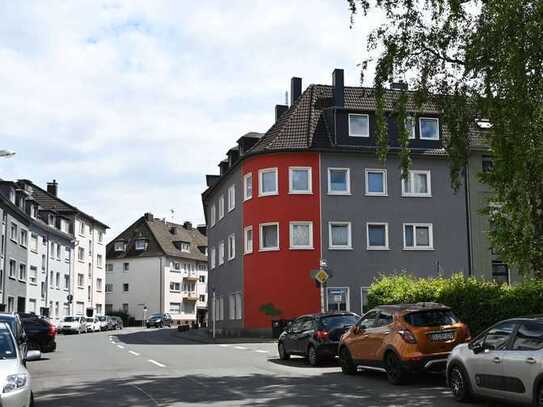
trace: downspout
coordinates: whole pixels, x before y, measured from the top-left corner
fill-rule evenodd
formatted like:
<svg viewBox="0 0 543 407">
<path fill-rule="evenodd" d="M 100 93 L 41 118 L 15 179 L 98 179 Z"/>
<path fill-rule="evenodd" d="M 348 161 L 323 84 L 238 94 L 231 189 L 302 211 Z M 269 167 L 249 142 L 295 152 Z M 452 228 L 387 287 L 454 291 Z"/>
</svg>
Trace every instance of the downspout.
<svg viewBox="0 0 543 407">
<path fill-rule="evenodd" d="M 471 230 L 471 218 L 470 207 L 471 209 L 470 200 L 470 192 L 468 184 L 469 182 L 469 169 L 467 163 L 464 166 L 464 181 L 465 197 L 466 219 L 467 234 L 467 238 L 468 270 L 468 276 L 471 277 L 472 275 L 472 248 L 473 246 Z"/>
<path fill-rule="evenodd" d="M 159 276 L 160 284 L 159 296 L 160 304 L 160 313 L 163 314 L 163 291 L 164 287 L 163 274 L 163 266 L 162 268 L 163 262 L 162 263 L 163 258 L 161 255 L 160 260 L 160 265 L 159 272 L 160 278 Z"/>
<path fill-rule="evenodd" d="M 5 283 L 7 268 L 6 270 L 7 264 L 7 226 L 8 222 L 7 221 L 7 211 L 5 207 L 4 209 L 6 212 L 6 223 L 3 227 L 4 245 L 3 250 L 4 250 L 2 254 L 3 256 L 3 266 L 2 270 L 3 270 L 2 280 L 1 285 L 2 283 L 2 304 L 6 306 L 7 308 L 7 304 L 5 304 Z"/>
</svg>

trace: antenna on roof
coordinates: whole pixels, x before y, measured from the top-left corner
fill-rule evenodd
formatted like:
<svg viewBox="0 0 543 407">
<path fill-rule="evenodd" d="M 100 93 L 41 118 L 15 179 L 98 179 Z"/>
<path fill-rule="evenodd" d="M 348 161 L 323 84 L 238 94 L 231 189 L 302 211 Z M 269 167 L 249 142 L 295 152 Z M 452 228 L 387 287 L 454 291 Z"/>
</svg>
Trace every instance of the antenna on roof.
<svg viewBox="0 0 543 407">
<path fill-rule="evenodd" d="M 288 91 L 289 90 L 285 91 L 285 105 L 289 106 L 288 105 Z"/>
<path fill-rule="evenodd" d="M 170 209 L 171 215 L 171 220 L 173 224 L 174 222 L 174 217 L 175 211 L 172 207 L 172 209 Z"/>
</svg>

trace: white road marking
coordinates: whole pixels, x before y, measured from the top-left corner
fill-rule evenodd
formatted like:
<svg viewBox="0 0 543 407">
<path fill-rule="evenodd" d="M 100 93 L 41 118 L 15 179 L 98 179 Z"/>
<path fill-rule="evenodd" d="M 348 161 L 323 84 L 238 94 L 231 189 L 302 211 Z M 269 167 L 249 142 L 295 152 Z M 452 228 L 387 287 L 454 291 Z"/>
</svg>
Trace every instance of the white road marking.
<svg viewBox="0 0 543 407">
<path fill-rule="evenodd" d="M 121 345 L 117 345 L 118 348 L 122 349 L 126 348 L 125 347 Z"/>
<path fill-rule="evenodd" d="M 231 345 L 225 344 L 221 344 L 218 346 L 223 347 L 228 347 Z"/>
<path fill-rule="evenodd" d="M 163 364 L 151 359 L 147 360 L 151 363 L 155 364 L 157 366 L 163 368 L 167 366 Z"/>
<path fill-rule="evenodd" d="M 140 354 L 136 352 L 132 351 L 129 351 L 129 353 L 135 356 L 139 356 Z"/>
<path fill-rule="evenodd" d="M 245 350 L 249 349 L 246 347 L 240 346 L 236 346 L 233 348 L 240 350 Z"/>
<path fill-rule="evenodd" d="M 257 350 L 254 352 L 263 353 L 269 353 L 269 351 L 263 350 Z"/>
</svg>

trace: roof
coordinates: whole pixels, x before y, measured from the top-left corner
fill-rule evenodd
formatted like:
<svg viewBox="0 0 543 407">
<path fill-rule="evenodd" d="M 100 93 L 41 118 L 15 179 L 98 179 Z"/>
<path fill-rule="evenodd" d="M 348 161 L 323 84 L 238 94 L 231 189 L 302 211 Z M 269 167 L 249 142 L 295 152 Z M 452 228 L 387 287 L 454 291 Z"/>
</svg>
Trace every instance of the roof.
<svg viewBox="0 0 543 407">
<path fill-rule="evenodd" d="M 162 219 L 146 217 L 145 215 L 141 217 L 107 245 L 106 254 L 108 259 L 167 256 L 206 262 L 208 257 L 198 248 L 203 247 L 207 247 L 207 237 L 196 228 L 187 229 L 182 225 L 171 222 L 166 222 Z M 128 244 L 125 252 L 116 252 L 113 244 L 117 241 L 124 241 Z M 139 239 L 143 239 L 147 240 L 147 246 L 146 250 L 136 250 L 134 242 Z M 181 251 L 173 242 L 186 242 L 190 243 L 190 252 Z"/>
</svg>

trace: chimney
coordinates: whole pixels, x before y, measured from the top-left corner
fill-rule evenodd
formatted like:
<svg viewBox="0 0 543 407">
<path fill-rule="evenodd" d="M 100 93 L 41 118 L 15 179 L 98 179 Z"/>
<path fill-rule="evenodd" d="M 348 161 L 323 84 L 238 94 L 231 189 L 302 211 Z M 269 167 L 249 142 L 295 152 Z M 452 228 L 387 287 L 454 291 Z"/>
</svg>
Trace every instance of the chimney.
<svg viewBox="0 0 543 407">
<path fill-rule="evenodd" d="M 144 216 L 145 220 L 151 222 L 154 220 L 154 217 L 152 213 L 145 213 Z"/>
<path fill-rule="evenodd" d="M 57 196 L 58 192 L 58 184 L 55 179 L 51 182 L 48 182 L 47 185 L 47 192 L 52 195 Z"/>
<path fill-rule="evenodd" d="M 288 106 L 286 105 L 276 105 L 275 108 L 275 122 L 279 122 L 278 121 L 283 114 L 288 110 Z"/>
<path fill-rule="evenodd" d="M 335 107 L 344 107 L 344 73 L 343 69 L 335 68 L 332 75 L 333 97 L 333 103 Z"/>
<path fill-rule="evenodd" d="M 208 235 L 207 234 L 207 226 L 205 225 L 199 225 L 198 224 L 197 229 L 200 233 L 201 234 L 204 236 Z"/>
<path fill-rule="evenodd" d="M 291 107 L 300 96 L 302 92 L 302 78 L 295 77 L 291 77 Z"/>
<path fill-rule="evenodd" d="M 183 227 L 187 230 L 192 230 L 192 223 L 190 221 L 186 221 L 183 223 Z"/>
<path fill-rule="evenodd" d="M 390 86 L 390 89 L 393 90 L 408 90 L 408 85 L 406 82 L 400 81 L 398 82 L 392 82 Z"/>
</svg>

